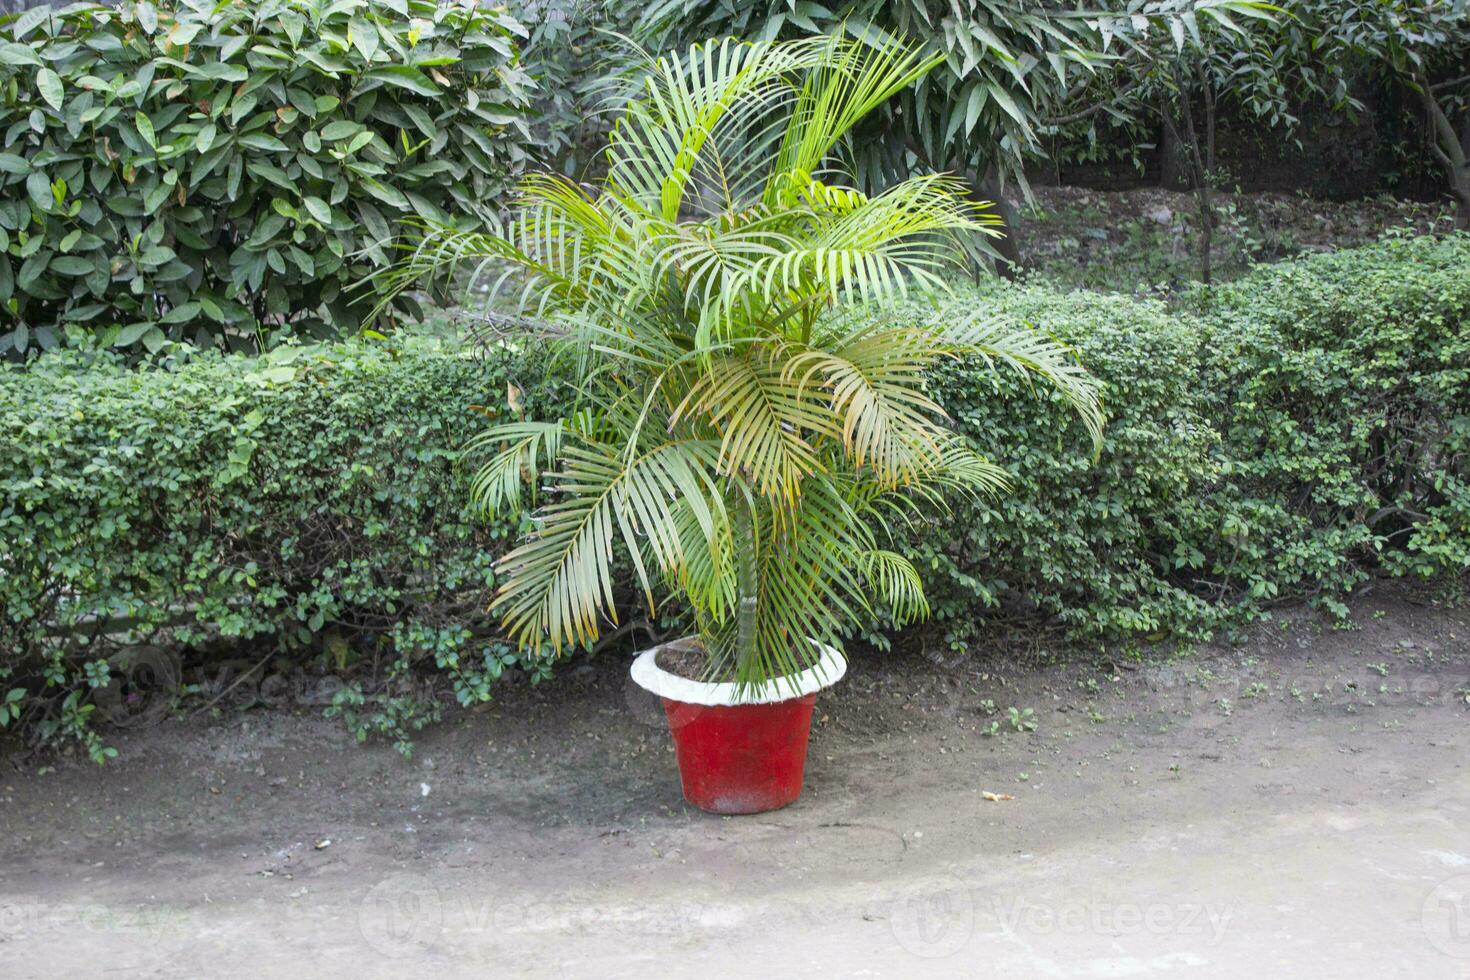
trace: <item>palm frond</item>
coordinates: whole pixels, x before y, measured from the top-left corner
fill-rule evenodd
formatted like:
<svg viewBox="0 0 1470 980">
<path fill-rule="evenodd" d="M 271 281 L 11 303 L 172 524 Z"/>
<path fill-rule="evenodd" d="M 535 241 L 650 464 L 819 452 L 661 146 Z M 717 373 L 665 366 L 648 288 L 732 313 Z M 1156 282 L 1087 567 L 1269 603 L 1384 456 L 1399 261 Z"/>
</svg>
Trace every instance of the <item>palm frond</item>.
<svg viewBox="0 0 1470 980">
<path fill-rule="evenodd" d="M 854 301 L 874 305 L 905 295 L 915 287 L 946 291 L 946 274 L 957 271 L 964 255 L 956 246 L 959 236 L 992 233 L 998 220 L 964 197 L 955 180 L 938 174 L 912 178 L 871 199 L 844 199 L 838 207 L 826 209 L 809 237 L 797 246 L 755 259 L 740 286 L 757 290 L 766 302 L 801 290 L 819 289 L 829 301 Z"/>
<path fill-rule="evenodd" d="M 780 361 L 768 351 L 749 352 L 714 357 L 674 414 L 675 420 L 697 413 L 720 438 L 719 473 L 748 479 L 760 494 L 792 501 L 798 494 L 801 481 L 826 469 L 811 437 L 837 435 L 836 419 L 822 399 L 807 396 L 800 385 L 785 377 Z"/>
<path fill-rule="evenodd" d="M 843 448 L 857 466 L 871 466 L 881 484 L 891 486 L 918 479 L 936 464 L 941 441 L 948 436 L 937 423 L 944 413 L 924 392 L 924 374 L 943 353 L 925 329 L 896 325 L 885 329 L 863 329 L 843 338 L 831 351 L 813 347 L 787 359 L 782 378 L 795 382 L 798 392 L 816 389 L 829 394 L 831 410 L 840 421 Z"/>
<path fill-rule="evenodd" d="M 921 482 L 963 493 L 998 495 L 1009 489 L 1011 482 L 1010 474 L 1004 469 L 968 447 L 960 437 L 954 435 L 941 448 L 937 466 L 925 475 Z"/>
<path fill-rule="evenodd" d="M 839 646 L 848 625 L 872 609 L 865 585 L 863 557 L 875 549 L 871 531 L 834 483 L 813 480 L 801 498 L 790 506 L 781 505 L 767 514 L 758 559 L 758 590 L 756 594 L 754 642 L 750 650 L 738 651 L 736 616 L 721 621 L 702 616 L 699 630 L 710 652 L 711 672 L 730 676 L 743 686 L 797 674 L 816 661 L 818 651 L 812 642 Z"/>
<path fill-rule="evenodd" d="M 710 443 L 681 441 L 660 444 L 629 461 L 613 447 L 566 444 L 561 451 L 561 468 L 550 476 L 551 490 L 559 498 L 537 510 L 535 533 L 496 564 L 503 580 L 492 606 L 517 642 L 535 644 L 544 636 L 556 647 L 592 644 L 600 634 L 600 618 L 617 619 L 611 566 L 614 546 L 620 539 L 634 563 L 639 584 L 651 607 L 654 581 L 640 559 L 641 537 L 649 541 L 662 574 L 676 575 L 684 558 L 676 509 L 692 508 L 697 521 L 713 535 L 719 495 L 714 473 L 716 447 Z"/>
<path fill-rule="evenodd" d="M 1009 324 L 996 317 L 951 305 L 940 312 L 935 321 L 936 332 L 951 342 L 957 351 L 980 357 L 993 366 L 1009 368 L 1028 381 L 1039 377 L 1054 387 L 1080 417 L 1092 440 L 1094 458 L 1101 452 L 1105 419 L 1102 406 L 1100 384 L 1081 364 L 1073 348 L 1031 326 Z"/>
<path fill-rule="evenodd" d="M 609 139 L 609 180 L 646 210 L 668 221 L 677 220 L 690 182 L 704 172 L 717 187 L 720 168 L 711 159 L 722 142 L 712 138 L 726 117 L 738 113 L 740 124 L 725 130 L 733 134 L 748 134 L 759 117 L 776 111 L 792 97 L 784 79 L 789 73 L 816 65 L 822 47 L 818 41 L 787 43 L 747 43 L 728 38 L 694 45 L 682 56 L 660 59 L 646 76 L 641 97 L 627 103 Z M 745 159 L 743 169 L 760 173 L 766 169 L 765 159 Z M 778 135 L 768 139 L 773 146 Z"/>
<path fill-rule="evenodd" d="M 895 623 L 900 625 L 926 618 L 929 614 L 929 605 L 924 595 L 922 581 L 917 570 L 909 560 L 895 552 L 880 549 L 870 551 L 860 557 L 864 577 L 875 592 L 888 603 Z"/>
<path fill-rule="evenodd" d="M 471 438 L 464 447 L 463 458 L 469 458 L 488 450 L 494 450 L 491 458 L 480 466 L 471 480 L 469 491 L 472 503 L 488 517 L 507 512 L 515 515 L 522 509 L 526 489 L 536 487 L 540 470 L 554 465 L 561 452 L 562 441 L 568 430 L 563 419 L 552 422 L 513 422 L 494 426 Z"/>
<path fill-rule="evenodd" d="M 796 171 L 812 173 L 827 159 L 837 142 L 849 133 L 864 117 L 944 61 L 941 51 L 923 55 L 924 46 L 896 38 L 874 39 L 869 43 L 852 43 L 836 32 L 827 43 L 831 46 L 814 71 L 806 77 L 793 111 L 765 193 L 768 203 L 774 200 L 781 174 Z"/>
</svg>

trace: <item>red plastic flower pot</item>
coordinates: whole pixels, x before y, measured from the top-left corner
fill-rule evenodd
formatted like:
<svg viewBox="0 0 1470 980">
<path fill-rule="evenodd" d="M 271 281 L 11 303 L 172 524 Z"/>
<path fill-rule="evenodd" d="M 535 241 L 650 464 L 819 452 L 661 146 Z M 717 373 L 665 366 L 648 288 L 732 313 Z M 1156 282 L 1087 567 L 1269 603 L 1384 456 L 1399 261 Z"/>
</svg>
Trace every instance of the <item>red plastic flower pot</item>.
<svg viewBox="0 0 1470 980">
<path fill-rule="evenodd" d="M 735 684 L 711 684 L 673 675 L 656 665 L 657 648 L 643 652 L 633 664 L 633 679 L 662 700 L 674 743 L 685 799 L 699 808 L 719 814 L 748 814 L 783 808 L 800 796 L 814 701 L 818 691 L 838 681 L 846 670 L 846 662 L 838 652 L 824 645 L 818 663 L 803 673 L 738 693 Z"/>
<path fill-rule="evenodd" d="M 720 814 L 750 814 L 782 808 L 800 796 L 815 693 L 803 697 L 767 704 L 712 707 L 661 698 L 670 723 L 685 799 L 701 809 Z"/>
</svg>

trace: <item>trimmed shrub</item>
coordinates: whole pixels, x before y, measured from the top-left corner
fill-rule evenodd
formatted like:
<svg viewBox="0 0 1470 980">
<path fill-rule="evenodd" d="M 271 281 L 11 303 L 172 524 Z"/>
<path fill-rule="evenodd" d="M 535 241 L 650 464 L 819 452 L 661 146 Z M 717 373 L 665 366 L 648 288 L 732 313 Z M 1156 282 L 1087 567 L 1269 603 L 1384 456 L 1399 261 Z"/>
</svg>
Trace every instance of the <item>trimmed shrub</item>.
<svg viewBox="0 0 1470 980">
<path fill-rule="evenodd" d="M 1044 389 L 1028 390 L 978 363 L 953 363 L 936 378 L 935 396 L 964 431 L 978 434 L 977 444 L 1005 447 L 997 461 L 1012 474 L 1012 491 L 998 500 L 956 500 L 953 515 L 908 537 L 903 548 L 919 568 L 945 645 L 963 650 L 995 622 L 1051 620 L 1074 638 L 1201 633 L 1216 622 L 1212 605 L 1165 569 L 1186 514 L 1216 478 L 1215 433 L 1203 409 L 1196 380 L 1202 326 L 1191 316 L 1171 314 L 1160 302 L 1084 292 L 1059 293 L 1048 287 L 997 284 L 980 289 L 975 302 L 999 316 L 1021 319 L 1075 346 L 1081 359 L 1102 382 L 1109 427 L 1100 459 L 1090 461 L 1090 442 L 1063 401 Z"/>
<path fill-rule="evenodd" d="M 530 81 L 519 66 L 515 35 L 524 31 L 499 8 L 424 0 L 266 0 L 260 3 L 170 0 L 103 6 L 83 3 L 22 13 L 0 27 L 0 303 L 5 310 L 0 352 L 59 347 L 69 339 L 157 352 L 170 340 L 251 349 L 281 330 L 319 338 L 358 328 L 376 297 L 346 288 L 387 257 L 395 221 L 409 216 L 447 222 L 451 213 L 483 218 L 526 157 Z"/>
<path fill-rule="evenodd" d="M 1272 600 L 1304 597 L 1342 616 L 1346 592 L 1372 575 L 1452 576 L 1470 570 L 1470 235 L 1447 238 L 1389 238 L 1376 245 L 1257 268 L 1235 284 L 1191 296 L 1193 311 L 1170 311 L 1157 302 L 1031 286 L 985 288 L 978 300 L 1074 343 L 1082 360 L 1105 384 L 1110 423 L 1102 458 L 1089 468 L 1085 440 L 1063 405 L 995 384 L 978 365 L 956 364 L 938 379 L 937 396 L 964 429 L 986 433 L 981 443 L 1012 447 L 1000 462 L 1013 473 L 1015 491 L 998 501 L 961 502 L 938 534 L 925 529 L 904 544 L 921 569 L 944 642 L 961 649 L 998 621 L 1048 619 L 1076 639 L 1201 637 L 1223 621 L 1255 616 Z"/>
<path fill-rule="evenodd" d="M 0 365 L 0 546 L 7 567 L 0 581 L 0 677 L 23 678 L 34 723 L 62 724 L 61 695 L 106 684 L 119 652 L 136 645 L 274 649 L 303 661 L 325 651 L 340 670 L 375 658 L 400 672 L 425 660 L 450 674 L 462 702 L 487 698 L 489 681 L 511 662 L 544 673 L 535 657 L 519 658 L 497 640 L 483 612 L 494 577 L 490 566 L 518 525 L 479 520 L 469 511 L 457 448 L 490 417 L 507 410 L 507 385 L 515 382 L 534 411 L 558 411 L 537 404 L 539 367 L 473 358 L 431 339 L 410 339 L 394 347 L 359 342 L 316 348 L 282 347 L 264 359 L 205 353 L 147 370 L 130 370 L 113 355 L 50 354 L 27 367 Z"/>
<path fill-rule="evenodd" d="M 1208 417 L 1221 429 L 1220 478 L 1198 521 L 1183 532 L 1205 554 L 1188 564 L 1214 581 L 1257 598 L 1308 594 L 1343 612 L 1338 597 L 1378 565 L 1390 572 L 1426 576 L 1470 570 L 1470 235 L 1445 239 L 1390 237 L 1375 245 L 1256 269 L 1243 279 L 1200 297 L 1206 313 L 1202 392 Z"/>
</svg>

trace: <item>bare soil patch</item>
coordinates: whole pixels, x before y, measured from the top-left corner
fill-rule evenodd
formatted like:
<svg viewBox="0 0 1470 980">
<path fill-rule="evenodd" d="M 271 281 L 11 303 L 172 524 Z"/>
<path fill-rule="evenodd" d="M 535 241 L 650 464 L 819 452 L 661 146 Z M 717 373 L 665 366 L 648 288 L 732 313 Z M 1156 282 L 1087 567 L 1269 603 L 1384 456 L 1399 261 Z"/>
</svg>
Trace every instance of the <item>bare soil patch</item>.
<svg viewBox="0 0 1470 980">
<path fill-rule="evenodd" d="M 1065 284 L 1133 293 L 1175 289 L 1198 278 L 1198 211 L 1194 195 L 1150 186 L 1110 192 L 1070 186 L 1037 186 L 1032 207 L 1016 202 L 1021 211 L 1020 239 L 1027 265 L 1035 272 Z M 1218 211 L 1214 259 L 1217 280 L 1229 280 L 1242 274 L 1252 263 L 1277 261 L 1304 253 L 1342 249 L 1377 241 L 1388 228 L 1415 234 L 1444 234 L 1453 229 L 1453 211 L 1444 202 L 1426 203 L 1383 197 L 1350 201 L 1329 201 L 1281 192 L 1233 192 L 1226 188 L 1214 194 Z"/>
</svg>

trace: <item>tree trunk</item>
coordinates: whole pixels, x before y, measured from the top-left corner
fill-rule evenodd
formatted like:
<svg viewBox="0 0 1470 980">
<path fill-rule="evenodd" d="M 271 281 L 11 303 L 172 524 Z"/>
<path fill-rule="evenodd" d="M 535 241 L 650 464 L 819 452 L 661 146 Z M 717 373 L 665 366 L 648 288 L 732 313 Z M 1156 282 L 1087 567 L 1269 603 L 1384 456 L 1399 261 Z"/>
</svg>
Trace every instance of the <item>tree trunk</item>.
<svg viewBox="0 0 1470 980">
<path fill-rule="evenodd" d="M 1461 167 L 1452 187 L 1452 191 L 1457 201 L 1457 206 L 1455 220 L 1455 227 L 1460 230 L 1470 231 L 1470 167 Z"/>
<path fill-rule="evenodd" d="M 1456 201 L 1455 229 L 1470 231 L 1470 152 L 1466 152 L 1465 147 L 1470 146 L 1470 121 L 1467 121 L 1460 143 L 1461 151 L 1457 157 L 1452 157 L 1447 167 L 1451 192 Z"/>
<path fill-rule="evenodd" d="M 1176 85 L 1185 132 L 1181 134 L 1175 129 L 1176 140 L 1183 143 L 1190 165 L 1191 188 L 1196 200 L 1200 223 L 1200 257 L 1201 279 L 1208 286 L 1212 281 L 1212 256 L 1214 221 L 1213 204 L 1208 171 L 1202 156 L 1202 150 L 1193 110 L 1188 94 L 1181 82 L 1176 68 Z M 1165 112 L 1166 127 L 1174 128 L 1172 115 Z"/>
<path fill-rule="evenodd" d="M 1211 84 L 1202 66 L 1200 76 L 1205 115 L 1205 154 L 1200 166 L 1200 183 L 1204 221 L 1202 277 L 1207 286 L 1212 278 L 1212 254 L 1213 236 L 1216 220 L 1212 199 L 1212 182 L 1216 174 L 1216 126 L 1215 95 Z"/>
<path fill-rule="evenodd" d="M 996 263 L 996 272 L 1007 280 L 1015 280 L 1024 267 L 1019 231 L 1019 217 L 1015 208 L 1006 198 L 1001 189 L 1001 184 L 995 169 L 990 168 L 983 180 L 977 180 L 974 171 L 966 173 L 966 179 L 976 197 L 994 202 L 996 215 L 1002 220 L 1001 230 L 1004 236 L 999 239 L 991 239 L 991 243 L 1003 260 Z"/>
<path fill-rule="evenodd" d="M 1210 182 L 1217 173 L 1216 166 L 1216 101 L 1213 86 L 1201 69 L 1201 82 L 1203 90 L 1206 128 L 1205 145 L 1206 151 L 1204 159 L 1206 181 Z"/>
<path fill-rule="evenodd" d="M 1171 121 L 1171 115 L 1166 97 L 1160 96 L 1158 110 L 1163 121 L 1159 144 L 1160 186 L 1172 190 L 1189 190 L 1189 183 L 1186 174 L 1189 167 L 1186 154 L 1182 153 L 1178 133 Z"/>
<path fill-rule="evenodd" d="M 1463 133 L 1457 133 L 1447 113 L 1436 97 L 1427 77 L 1421 73 L 1414 76 L 1420 100 L 1431 128 L 1431 151 L 1445 171 L 1451 192 L 1457 203 L 1455 226 L 1459 229 L 1470 229 L 1470 149 L 1470 122 L 1466 123 Z"/>
</svg>

